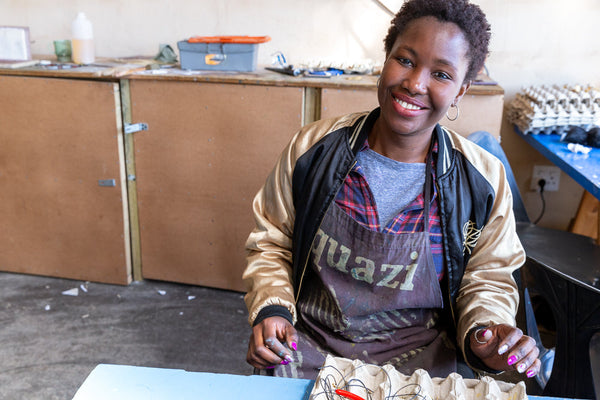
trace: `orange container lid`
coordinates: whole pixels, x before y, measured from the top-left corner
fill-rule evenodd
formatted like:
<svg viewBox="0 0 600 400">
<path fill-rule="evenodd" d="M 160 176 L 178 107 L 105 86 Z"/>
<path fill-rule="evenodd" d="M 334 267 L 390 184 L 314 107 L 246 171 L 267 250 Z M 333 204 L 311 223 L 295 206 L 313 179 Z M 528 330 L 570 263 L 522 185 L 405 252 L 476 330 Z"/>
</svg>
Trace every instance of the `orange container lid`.
<svg viewBox="0 0 600 400">
<path fill-rule="evenodd" d="M 226 43 L 249 44 L 254 44 L 268 42 L 271 38 L 268 36 L 195 36 L 188 39 L 188 43 Z"/>
</svg>

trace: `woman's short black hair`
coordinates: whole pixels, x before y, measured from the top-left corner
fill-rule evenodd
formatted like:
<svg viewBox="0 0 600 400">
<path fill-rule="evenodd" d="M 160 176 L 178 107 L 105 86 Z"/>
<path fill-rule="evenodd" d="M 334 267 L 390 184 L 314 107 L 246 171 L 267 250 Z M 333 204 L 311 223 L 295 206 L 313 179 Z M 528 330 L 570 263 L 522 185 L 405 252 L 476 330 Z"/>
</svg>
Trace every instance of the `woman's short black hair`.
<svg viewBox="0 0 600 400">
<path fill-rule="evenodd" d="M 398 35 L 402 34 L 407 25 L 412 21 L 422 17 L 432 16 L 443 22 L 451 22 L 457 25 L 463 32 L 469 44 L 467 56 L 469 60 L 469 66 L 466 74 L 465 81 L 470 81 L 476 78 L 477 74 L 483 66 L 487 55 L 491 32 L 490 26 L 485 15 L 478 5 L 472 4 L 467 0 L 407 0 L 393 19 L 384 42 L 386 55 L 390 53 Z"/>
</svg>

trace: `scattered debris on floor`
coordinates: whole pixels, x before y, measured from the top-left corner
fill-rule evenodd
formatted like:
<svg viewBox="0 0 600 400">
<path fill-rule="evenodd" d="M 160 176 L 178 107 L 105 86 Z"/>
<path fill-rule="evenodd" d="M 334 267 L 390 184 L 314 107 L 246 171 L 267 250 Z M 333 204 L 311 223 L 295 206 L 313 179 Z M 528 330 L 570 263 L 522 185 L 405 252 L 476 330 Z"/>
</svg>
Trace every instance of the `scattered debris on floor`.
<svg viewBox="0 0 600 400">
<path fill-rule="evenodd" d="M 78 296 L 79 294 L 79 289 L 77 288 L 71 288 L 73 289 L 66 290 L 62 292 L 63 295 L 72 296 Z"/>
</svg>

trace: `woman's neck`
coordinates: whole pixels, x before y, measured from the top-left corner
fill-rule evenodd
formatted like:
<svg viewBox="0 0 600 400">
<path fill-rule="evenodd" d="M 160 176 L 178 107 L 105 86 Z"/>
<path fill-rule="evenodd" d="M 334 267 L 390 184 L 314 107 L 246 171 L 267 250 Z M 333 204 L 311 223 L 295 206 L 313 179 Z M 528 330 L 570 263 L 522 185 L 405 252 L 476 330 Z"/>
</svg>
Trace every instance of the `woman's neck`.
<svg viewBox="0 0 600 400">
<path fill-rule="evenodd" d="M 428 135 L 404 135 L 387 132 L 382 129 L 378 119 L 368 137 L 369 146 L 372 150 L 386 157 L 400 162 L 411 163 L 424 163 L 429 150 L 430 145 L 433 132 Z"/>
</svg>

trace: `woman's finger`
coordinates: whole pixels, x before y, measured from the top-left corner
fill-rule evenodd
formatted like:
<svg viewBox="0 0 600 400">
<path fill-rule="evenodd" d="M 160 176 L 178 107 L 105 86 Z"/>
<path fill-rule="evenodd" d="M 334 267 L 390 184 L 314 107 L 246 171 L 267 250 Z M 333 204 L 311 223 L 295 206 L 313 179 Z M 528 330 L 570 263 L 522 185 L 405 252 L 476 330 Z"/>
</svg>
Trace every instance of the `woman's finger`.
<svg viewBox="0 0 600 400">
<path fill-rule="evenodd" d="M 520 373 L 524 373 L 532 365 L 539 355 L 539 351 L 534 340 L 528 336 L 523 336 L 519 341 L 515 347 L 509 350 L 507 361 L 507 364 L 512 366 Z"/>
<path fill-rule="evenodd" d="M 249 343 L 246 361 L 251 365 L 257 368 L 262 369 L 269 367 L 270 363 L 261 357 L 259 349 L 263 342 L 261 333 L 255 334 L 254 331 L 251 335 Z"/>
<path fill-rule="evenodd" d="M 533 366 L 529 367 L 525 373 L 528 378 L 531 378 L 535 376 L 540 372 L 541 368 L 541 361 L 538 359 L 536 359 L 532 365 Z"/>
<path fill-rule="evenodd" d="M 270 360 L 274 363 L 279 363 L 283 365 L 286 365 L 293 361 L 293 359 L 290 352 L 284 344 L 280 342 L 277 338 L 273 336 L 265 339 L 265 346 L 275 357 L 271 357 Z"/>
<path fill-rule="evenodd" d="M 285 340 L 289 348 L 296 352 L 297 348 L 297 344 L 299 339 L 297 333 L 296 329 L 290 324 L 290 325 L 286 327 L 286 332 L 285 336 L 286 336 Z"/>
<path fill-rule="evenodd" d="M 472 336 L 476 345 L 487 345 L 492 338 L 493 334 L 491 330 L 487 328 L 480 328 L 474 331 Z"/>
<path fill-rule="evenodd" d="M 523 336 L 523 332 L 518 328 L 514 327 L 510 327 L 510 330 L 508 334 L 501 338 L 500 342 L 498 344 L 498 354 L 502 355 L 504 354 L 515 346 Z"/>
</svg>

